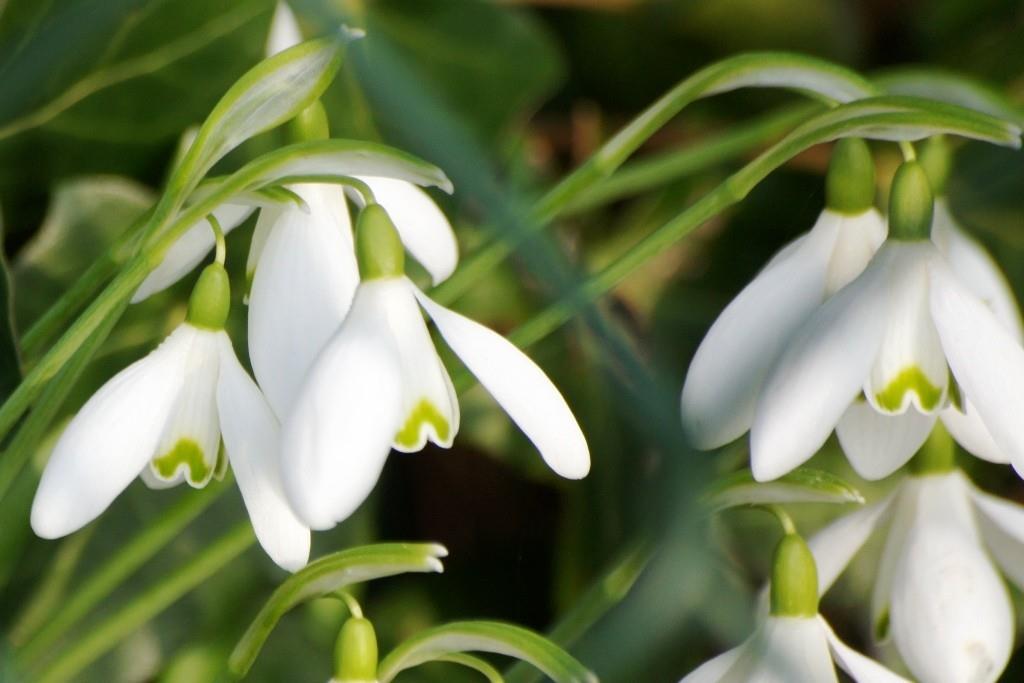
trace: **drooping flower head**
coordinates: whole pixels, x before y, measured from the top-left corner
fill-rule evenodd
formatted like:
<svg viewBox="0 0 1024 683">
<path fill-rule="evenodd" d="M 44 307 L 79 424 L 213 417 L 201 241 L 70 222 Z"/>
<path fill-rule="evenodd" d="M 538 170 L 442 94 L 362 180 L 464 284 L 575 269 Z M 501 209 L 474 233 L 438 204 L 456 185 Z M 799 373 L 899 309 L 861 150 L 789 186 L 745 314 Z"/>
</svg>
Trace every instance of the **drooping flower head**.
<svg viewBox="0 0 1024 683">
<path fill-rule="evenodd" d="M 298 515 L 316 529 L 329 528 L 348 517 L 372 491 L 391 447 L 408 453 L 422 449 L 427 441 L 449 448 L 459 428 L 459 405 L 452 382 L 434 347 L 420 309 L 429 315 L 448 344 L 528 437 L 554 472 L 572 479 L 584 477 L 589 469 L 589 452 L 583 434 L 561 394 L 530 359 L 500 335 L 432 301 L 405 276 L 403 244 L 385 209 L 369 204 L 360 215 L 355 239 L 361 279 L 347 318 L 316 359 L 282 428 L 285 490 Z"/>
</svg>

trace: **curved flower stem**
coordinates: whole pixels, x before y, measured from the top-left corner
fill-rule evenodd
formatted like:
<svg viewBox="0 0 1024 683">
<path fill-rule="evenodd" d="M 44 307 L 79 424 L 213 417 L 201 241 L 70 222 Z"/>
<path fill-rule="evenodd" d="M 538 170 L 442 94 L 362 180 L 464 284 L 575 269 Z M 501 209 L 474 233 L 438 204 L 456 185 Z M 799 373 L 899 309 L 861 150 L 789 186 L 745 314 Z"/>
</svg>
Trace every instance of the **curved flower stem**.
<svg viewBox="0 0 1024 683">
<path fill-rule="evenodd" d="M 211 212 L 206 219 L 210 226 L 214 235 L 215 243 L 215 263 L 221 266 L 224 265 L 226 258 L 226 245 L 224 232 L 219 222 Z"/>
<path fill-rule="evenodd" d="M 80 671 L 112 648 L 125 637 L 199 585 L 251 546 L 255 538 L 249 522 L 245 520 L 176 569 L 163 577 L 138 597 L 94 626 L 78 640 L 58 652 L 54 660 L 36 672 L 32 680 L 42 683 L 62 683 L 73 679 Z"/>
<path fill-rule="evenodd" d="M 19 660 L 29 664 L 36 662 L 73 626 L 108 596 L 141 566 L 172 540 L 190 523 L 230 488 L 230 481 L 212 483 L 201 491 L 186 493 L 100 567 L 81 584 L 59 610 L 43 626 L 33 633 L 18 651 Z"/>
<path fill-rule="evenodd" d="M 769 505 L 757 506 L 773 515 L 779 523 L 785 535 L 792 535 L 798 533 L 792 518 L 786 510 L 779 505 L 775 504 Z"/>
</svg>

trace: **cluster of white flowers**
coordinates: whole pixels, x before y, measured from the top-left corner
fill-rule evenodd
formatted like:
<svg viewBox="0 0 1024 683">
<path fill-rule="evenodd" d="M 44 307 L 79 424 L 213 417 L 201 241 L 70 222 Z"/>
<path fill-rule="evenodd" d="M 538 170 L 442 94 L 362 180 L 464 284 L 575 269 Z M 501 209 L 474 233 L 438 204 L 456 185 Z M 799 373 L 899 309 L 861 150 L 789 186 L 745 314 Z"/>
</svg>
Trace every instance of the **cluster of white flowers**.
<svg viewBox="0 0 1024 683">
<path fill-rule="evenodd" d="M 225 329 L 231 293 L 222 255 L 201 274 L 190 301 L 188 317 L 156 350 L 113 377 L 84 406 L 62 434 L 45 469 L 32 507 L 31 524 L 38 536 L 53 538 L 69 534 L 95 519 L 137 476 L 154 489 L 183 483 L 200 488 L 231 464 L 260 544 L 278 565 L 294 571 L 308 562 L 311 529 L 328 529 L 353 513 L 374 488 L 390 449 L 417 452 L 429 441 L 449 448 L 459 428 L 459 407 L 454 388 L 429 335 L 421 307 L 456 354 L 534 444 L 555 473 L 573 479 L 585 477 L 591 465 L 586 441 L 565 400 L 544 373 L 525 355 L 500 335 L 432 301 L 404 275 L 405 249 L 440 283 L 452 273 L 458 260 L 455 237 L 446 216 L 421 189 L 400 179 L 362 176 L 356 180 L 371 191 L 356 198 L 360 214 L 354 232 L 344 191 L 338 184 L 300 184 L 288 188 L 302 203 L 260 208 L 249 258 L 248 346 L 256 382 L 240 365 Z M 215 246 L 214 225 L 226 232 L 241 224 L 254 208 L 227 202 L 184 234 L 134 295 L 137 302 L 171 285 L 197 266 Z M 288 6 L 279 4 L 267 48 L 272 54 L 302 40 Z"/>
<path fill-rule="evenodd" d="M 818 570 L 815 595 L 828 589 L 874 530 L 889 529 L 871 600 L 872 635 L 879 641 L 891 638 L 909 672 L 925 683 L 995 682 L 1007 664 L 1013 646 L 1015 621 L 1009 594 L 996 565 L 1018 586 L 1024 587 L 1024 508 L 979 491 L 956 466 L 950 436 L 971 455 L 1024 472 L 1024 434 L 1019 417 L 1024 409 L 1024 352 L 1019 309 L 1003 276 L 989 255 L 957 225 L 943 196 L 949 152 L 943 139 L 926 142 L 920 162 L 906 161 L 894 176 L 887 220 L 874 209 L 874 167 L 866 144 L 849 139 L 838 143 L 830 169 L 827 207 L 812 230 L 781 251 L 718 317 L 694 357 L 681 395 L 682 419 L 693 441 L 703 449 L 715 448 L 750 432 L 750 463 L 754 479 L 770 482 L 812 458 L 834 431 L 854 470 L 866 479 L 884 479 L 911 461 L 910 470 L 887 498 L 836 521 L 808 542 Z M 858 681 L 892 681 L 892 673 L 846 666 L 829 630 L 773 612 L 750 642 L 695 671 L 686 681 L 835 681 L 827 656 L 826 641 L 839 663 Z M 815 662 L 807 647 L 821 652 Z"/>
</svg>

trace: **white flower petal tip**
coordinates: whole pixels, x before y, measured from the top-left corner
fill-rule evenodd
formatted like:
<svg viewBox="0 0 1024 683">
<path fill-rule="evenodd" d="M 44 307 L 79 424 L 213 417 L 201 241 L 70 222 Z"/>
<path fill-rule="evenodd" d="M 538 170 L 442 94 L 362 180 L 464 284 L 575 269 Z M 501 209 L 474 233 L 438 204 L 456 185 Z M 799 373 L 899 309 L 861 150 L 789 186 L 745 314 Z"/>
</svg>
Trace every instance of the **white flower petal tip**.
<svg viewBox="0 0 1024 683">
<path fill-rule="evenodd" d="M 882 665 L 854 650 L 841 641 L 828 624 L 825 619 L 819 616 L 819 621 L 826 635 L 828 645 L 835 663 L 857 683 L 910 683 L 907 679 L 894 673 Z"/>
<path fill-rule="evenodd" d="M 425 191 L 409 182 L 390 178 L 364 176 L 359 178 L 370 187 L 378 204 L 386 210 L 399 233 L 403 243 L 416 260 L 428 271 L 435 286 L 448 278 L 454 271 L 458 262 L 458 246 L 453 229 L 446 216 Z"/>
<path fill-rule="evenodd" d="M 296 16 L 288 4 L 282 0 L 278 1 L 271 22 L 265 49 L 266 56 L 270 57 L 299 43 L 303 40 Z"/>
<path fill-rule="evenodd" d="M 298 519 L 285 498 L 280 477 L 280 437 L 277 419 L 257 386 L 241 366 L 226 334 L 218 334 L 220 370 L 216 396 L 225 448 L 258 540 L 271 559 L 282 568 L 294 572 L 306 565 L 309 559 L 311 539 L 310 529 Z"/>
<path fill-rule="evenodd" d="M 581 479 L 589 473 L 590 457 L 588 445 L 580 427 L 562 395 L 540 368 L 525 354 L 505 338 L 486 327 L 437 304 L 409 283 L 422 305 L 450 347 L 535 446 L 544 460 L 555 473 L 567 479 Z"/>
<path fill-rule="evenodd" d="M 926 440 L 936 421 L 935 415 L 923 415 L 915 410 L 909 410 L 901 415 L 888 415 L 877 412 L 868 402 L 855 400 L 840 420 L 836 430 L 841 447 L 857 474 L 867 480 L 880 480 L 890 475 L 908 462 Z"/>
<path fill-rule="evenodd" d="M 154 351 L 117 374 L 89 399 L 61 435 L 44 470 L 31 510 L 31 527 L 42 538 L 59 538 L 79 529 L 99 516 L 147 465 L 157 448 L 169 413 L 181 390 L 185 364 L 196 330 L 183 324 Z"/>
<path fill-rule="evenodd" d="M 346 40 L 353 41 L 362 39 L 366 37 L 366 30 L 356 27 L 352 27 L 346 24 L 342 24 L 339 30 L 344 36 Z"/>
</svg>

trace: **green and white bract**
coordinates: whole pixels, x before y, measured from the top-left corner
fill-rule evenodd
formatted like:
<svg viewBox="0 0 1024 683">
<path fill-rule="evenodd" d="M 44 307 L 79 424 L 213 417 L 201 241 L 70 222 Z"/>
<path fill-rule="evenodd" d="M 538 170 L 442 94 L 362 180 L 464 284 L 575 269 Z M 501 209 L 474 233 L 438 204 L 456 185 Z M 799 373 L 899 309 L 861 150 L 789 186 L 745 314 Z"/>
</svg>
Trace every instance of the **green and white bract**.
<svg viewBox="0 0 1024 683">
<path fill-rule="evenodd" d="M 114 376 L 86 403 L 61 435 L 45 468 L 32 506 L 31 525 L 37 536 L 54 539 L 72 533 L 98 517 L 137 476 L 159 488 L 186 482 L 195 487 L 206 485 L 215 472 L 221 438 L 260 543 L 277 564 L 292 571 L 307 563 L 311 534 L 287 505 L 280 481 L 278 455 L 279 423 L 256 385 L 242 367 L 224 330 L 203 329 L 187 322 L 180 325 L 156 350 Z"/>
<path fill-rule="evenodd" d="M 705 663 L 682 679 L 681 683 L 834 683 L 838 680 L 835 671 L 836 664 L 858 683 L 907 683 L 905 679 L 893 673 L 881 665 L 853 650 L 839 639 L 821 615 L 803 617 L 768 615 L 758 626 L 753 635 L 741 645 Z"/>
<path fill-rule="evenodd" d="M 872 600 L 872 621 L 875 638 L 891 637 L 910 671 L 924 683 L 990 683 L 998 679 L 1009 659 L 1014 641 L 1014 618 L 1011 598 L 996 568 L 997 564 L 1017 586 L 1024 587 L 1024 507 L 978 490 L 959 470 L 906 477 L 891 495 L 877 503 L 840 518 L 808 541 L 819 568 L 819 591 L 825 591 L 831 585 L 873 533 L 888 534 L 875 579 Z"/>
<path fill-rule="evenodd" d="M 860 213 L 847 214 L 825 209 L 811 231 L 781 250 L 724 310 L 712 326 L 694 356 L 682 392 L 681 404 L 683 423 L 694 443 L 702 449 L 716 448 L 739 437 L 750 428 L 757 399 L 766 375 L 796 330 L 818 306 L 861 273 L 886 237 L 885 221 L 873 207 Z"/>
<path fill-rule="evenodd" d="M 1024 468 L 1024 436 L 1017 427 L 1019 414 L 1024 407 L 1024 350 L 1008 327 L 955 273 L 932 241 L 887 241 L 861 275 L 811 315 L 778 360 L 760 395 L 751 432 L 751 463 L 755 478 L 762 481 L 776 479 L 813 456 L 836 426 L 844 449 L 857 472 L 868 479 L 885 477 L 907 462 L 925 440 L 940 414 L 955 436 L 966 432 L 965 421 L 948 420 L 950 376 L 956 381 L 963 404 L 975 413 L 967 427 L 990 437 L 996 449 L 976 449 L 975 455 L 1013 462 L 1019 470 Z"/>
<path fill-rule="evenodd" d="M 459 406 L 452 384 L 429 336 L 420 307 L 431 317 L 444 339 L 538 449 L 549 466 L 560 476 L 576 479 L 586 476 L 590 465 L 587 443 L 564 398 L 540 369 L 525 354 L 495 332 L 433 302 L 405 277 L 400 275 L 364 280 L 359 286 L 347 318 L 314 363 L 282 428 L 283 477 L 287 496 L 300 518 L 315 529 L 328 529 L 349 516 L 373 490 L 391 447 L 408 452 L 420 450 L 428 440 L 448 448 L 459 428 Z"/>
</svg>

